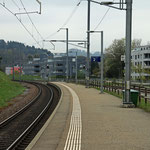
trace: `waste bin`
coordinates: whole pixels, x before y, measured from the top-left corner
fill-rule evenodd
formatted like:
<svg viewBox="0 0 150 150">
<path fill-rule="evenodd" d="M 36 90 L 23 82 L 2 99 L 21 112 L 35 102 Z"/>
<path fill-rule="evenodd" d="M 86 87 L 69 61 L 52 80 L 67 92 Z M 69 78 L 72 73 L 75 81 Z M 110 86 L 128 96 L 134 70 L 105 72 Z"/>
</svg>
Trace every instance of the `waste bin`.
<svg viewBox="0 0 150 150">
<path fill-rule="evenodd" d="M 137 106 L 138 99 L 139 95 L 139 92 L 136 90 L 131 89 L 130 91 L 131 95 L 131 100 L 135 106 L 136 108 Z M 125 96 L 125 90 L 121 91 L 123 92 L 123 101 L 126 101 L 124 100 Z"/>
</svg>

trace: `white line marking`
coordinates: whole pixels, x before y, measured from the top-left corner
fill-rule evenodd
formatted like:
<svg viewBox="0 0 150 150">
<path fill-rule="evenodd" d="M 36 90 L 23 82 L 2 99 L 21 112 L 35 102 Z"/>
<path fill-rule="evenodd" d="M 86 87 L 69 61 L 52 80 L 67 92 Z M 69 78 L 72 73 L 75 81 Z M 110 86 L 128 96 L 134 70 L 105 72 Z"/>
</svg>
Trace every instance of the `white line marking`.
<svg viewBox="0 0 150 150">
<path fill-rule="evenodd" d="M 63 84 L 60 84 L 65 87 L 71 92 L 73 99 L 73 108 L 71 118 L 69 130 L 66 141 L 65 145 L 64 150 L 81 150 L 81 140 L 82 128 L 81 113 L 81 109 L 80 105 L 79 98 L 75 92 L 76 91 L 74 91 L 69 87 Z"/>
</svg>

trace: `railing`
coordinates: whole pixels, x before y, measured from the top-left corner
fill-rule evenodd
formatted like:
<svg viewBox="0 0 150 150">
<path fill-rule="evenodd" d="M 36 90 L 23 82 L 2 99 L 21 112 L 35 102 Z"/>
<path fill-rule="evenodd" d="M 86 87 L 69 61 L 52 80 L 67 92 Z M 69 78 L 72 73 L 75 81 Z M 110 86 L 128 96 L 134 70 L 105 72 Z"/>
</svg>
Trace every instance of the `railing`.
<svg viewBox="0 0 150 150">
<path fill-rule="evenodd" d="M 121 97 L 122 95 L 122 90 L 124 90 L 124 83 L 122 82 L 105 81 L 104 81 L 103 86 L 104 90 L 110 92 L 112 92 L 116 94 Z M 144 99 L 146 105 L 149 100 L 150 102 L 150 88 L 142 86 L 143 85 L 138 85 L 132 84 L 131 87 L 131 89 L 136 90 L 139 92 L 139 103 L 141 103 L 141 100 Z M 89 85 L 90 87 L 97 88 L 99 89 L 101 86 L 100 80 L 90 80 Z M 76 83 L 84 85 L 86 84 L 85 80 L 78 80 L 78 82 Z M 70 80 L 70 82 L 74 82 L 75 84 L 75 80 Z"/>
</svg>

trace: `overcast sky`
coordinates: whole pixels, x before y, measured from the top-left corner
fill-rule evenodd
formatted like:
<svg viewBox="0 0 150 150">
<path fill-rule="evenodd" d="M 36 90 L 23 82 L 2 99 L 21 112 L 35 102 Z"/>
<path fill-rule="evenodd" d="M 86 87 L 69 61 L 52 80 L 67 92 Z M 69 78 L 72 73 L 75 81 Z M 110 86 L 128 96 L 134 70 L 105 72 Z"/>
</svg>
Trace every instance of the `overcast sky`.
<svg viewBox="0 0 150 150">
<path fill-rule="evenodd" d="M 62 27 L 62 26 L 66 21 L 80 0 L 41 0 L 42 4 L 42 15 L 36 14 L 29 14 L 38 30 L 44 38 L 49 40 L 56 39 L 65 39 L 65 30 L 61 30 L 60 32 L 56 33 L 58 29 Z M 18 20 L 14 16 L 1 6 L 0 7 L 0 39 L 4 39 L 4 40 L 8 41 L 12 40 L 21 42 L 29 45 L 33 45 L 39 47 L 33 39 L 21 25 Z M 150 39 L 150 28 L 149 30 L 150 22 L 150 0 L 133 0 L 133 10 L 132 39 L 137 38 L 142 40 L 142 44 L 145 45 Z M 111 44 L 114 39 L 119 39 L 125 37 L 125 10 L 119 10 L 111 8 L 100 25 L 97 30 L 104 30 L 104 47 L 107 48 Z M 86 40 L 87 20 L 87 1 L 85 0 L 77 7 L 76 11 L 65 27 L 69 28 L 69 39 L 77 39 Z M 99 23 L 102 18 L 108 9 L 108 7 L 104 6 L 96 5 L 98 4 L 91 3 L 91 30 L 95 29 L 95 28 Z M 20 0 L 0 0 L 1 3 L 5 3 L 5 6 L 15 13 L 18 12 L 25 12 L 21 4 Z M 33 27 L 30 21 L 26 15 L 18 15 L 19 18 L 30 32 L 35 37 L 38 42 L 42 40 Z M 100 50 L 100 34 L 91 34 L 91 52 L 98 51 Z M 22 0 L 25 7 L 28 11 L 39 11 L 39 6 L 35 0 Z M 50 50 L 53 52 L 65 52 L 65 43 L 55 43 L 56 47 L 56 50 Z M 53 47 L 48 43 L 44 43 L 45 48 L 49 50 Z M 74 48 L 74 46 L 69 46 L 69 48 Z M 100 2 L 103 0 L 96 0 Z M 116 2 L 119 0 L 115 0 Z"/>
</svg>

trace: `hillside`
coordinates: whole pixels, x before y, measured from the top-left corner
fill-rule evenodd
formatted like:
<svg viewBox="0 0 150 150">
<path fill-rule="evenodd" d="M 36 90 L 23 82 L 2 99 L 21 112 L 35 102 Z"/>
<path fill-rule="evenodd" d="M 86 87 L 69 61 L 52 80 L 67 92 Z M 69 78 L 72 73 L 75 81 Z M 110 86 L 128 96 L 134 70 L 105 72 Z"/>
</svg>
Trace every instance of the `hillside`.
<svg viewBox="0 0 150 150">
<path fill-rule="evenodd" d="M 0 71 L 0 108 L 4 106 L 7 106 L 7 102 L 11 100 L 11 98 L 15 97 L 20 94 L 24 92 L 23 91 L 26 89 L 18 83 L 11 81 L 4 73 Z"/>
<path fill-rule="evenodd" d="M 87 55 L 87 51 L 78 49 L 71 48 L 73 49 L 69 49 L 69 56 L 76 56 L 76 51 L 77 53 L 78 56 L 82 56 L 86 57 Z M 100 51 L 95 51 L 97 52 L 92 52 L 91 51 L 90 56 L 100 56 L 100 54 L 101 56 Z"/>
<path fill-rule="evenodd" d="M 9 65 L 14 63 L 16 65 L 20 63 L 21 62 L 19 61 L 24 62 L 28 61 L 29 57 L 37 57 L 44 58 L 46 53 L 46 56 L 52 56 L 54 55 L 49 51 L 45 49 L 37 48 L 36 48 L 33 46 L 25 45 L 25 44 L 13 41 L 9 41 L 5 42 L 4 40 L 0 40 L 0 58 L 2 58 L 1 62 L 0 63 L 0 67 L 3 71 L 6 66 L 11 66 Z"/>
</svg>

